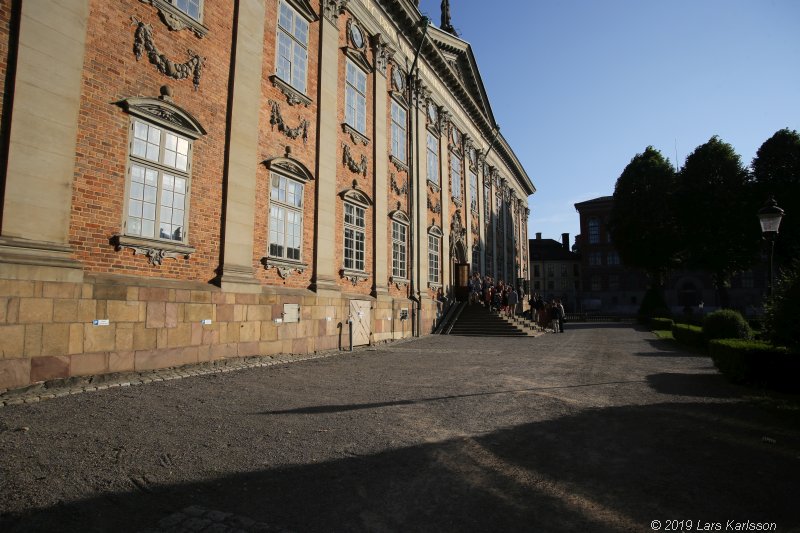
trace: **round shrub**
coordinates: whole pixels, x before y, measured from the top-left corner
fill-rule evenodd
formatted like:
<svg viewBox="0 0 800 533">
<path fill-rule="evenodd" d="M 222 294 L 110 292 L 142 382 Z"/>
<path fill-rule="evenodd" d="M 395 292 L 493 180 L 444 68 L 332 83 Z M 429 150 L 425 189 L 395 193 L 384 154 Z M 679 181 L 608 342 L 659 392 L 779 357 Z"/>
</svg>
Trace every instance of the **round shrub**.
<svg viewBox="0 0 800 533">
<path fill-rule="evenodd" d="M 739 312 L 731 309 L 722 309 L 713 312 L 706 316 L 703 323 L 703 327 L 704 335 L 707 340 L 718 339 L 752 339 L 752 330 L 747 322 Z"/>
<path fill-rule="evenodd" d="M 767 300 L 765 307 L 764 332 L 773 344 L 786 347 L 795 352 L 800 352 L 800 328 L 797 321 L 800 316 L 800 260 L 795 260 L 790 267 L 782 272 L 774 289 L 772 297 Z"/>
</svg>

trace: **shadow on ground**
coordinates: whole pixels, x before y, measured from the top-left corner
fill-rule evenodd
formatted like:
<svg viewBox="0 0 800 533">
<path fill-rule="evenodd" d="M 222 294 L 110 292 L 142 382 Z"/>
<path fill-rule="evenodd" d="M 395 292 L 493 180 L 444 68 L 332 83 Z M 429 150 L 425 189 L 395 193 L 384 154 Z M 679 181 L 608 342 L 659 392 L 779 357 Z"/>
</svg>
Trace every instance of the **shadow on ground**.
<svg viewBox="0 0 800 533">
<path fill-rule="evenodd" d="M 650 521 L 683 518 L 720 522 L 730 519 L 775 522 L 780 532 L 800 525 L 800 510 L 785 498 L 796 491 L 800 470 L 800 425 L 798 412 L 765 408 L 738 401 L 721 403 L 673 403 L 593 409 L 554 420 L 525 424 L 487 434 L 385 451 L 377 454 L 214 477 L 201 481 L 112 494 L 0 518 L 0 529 L 6 533 L 36 531 L 135 531 L 154 527 L 161 518 L 190 505 L 230 512 L 294 531 L 544 531 L 548 532 L 601 531 L 649 531 Z M 686 385 L 692 377 L 655 375 L 650 382 L 657 388 L 672 389 Z"/>
</svg>

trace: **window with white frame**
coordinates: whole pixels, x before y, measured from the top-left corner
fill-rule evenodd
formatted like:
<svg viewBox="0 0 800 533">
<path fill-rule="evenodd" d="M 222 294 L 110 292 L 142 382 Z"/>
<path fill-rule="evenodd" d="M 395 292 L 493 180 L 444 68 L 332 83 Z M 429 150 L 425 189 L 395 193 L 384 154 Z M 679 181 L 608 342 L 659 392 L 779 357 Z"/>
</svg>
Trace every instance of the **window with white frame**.
<svg viewBox="0 0 800 533">
<path fill-rule="evenodd" d="M 365 271 L 365 208 L 345 202 L 344 207 L 344 268 L 350 270 Z"/>
<path fill-rule="evenodd" d="M 602 290 L 602 281 L 601 276 L 597 275 L 593 275 L 591 278 L 591 290 L 594 291 L 598 291 Z"/>
<path fill-rule="evenodd" d="M 186 243 L 188 196 L 190 186 L 192 141 L 163 128 L 138 119 L 132 119 L 131 132 L 125 235 Z"/>
<path fill-rule="evenodd" d="M 590 218 L 588 222 L 589 244 L 598 244 L 600 241 L 600 235 L 599 220 L 596 218 Z"/>
<path fill-rule="evenodd" d="M 462 164 L 461 158 L 456 154 L 451 152 L 451 166 L 452 196 L 455 198 L 460 198 L 461 196 Z"/>
<path fill-rule="evenodd" d="M 428 130 L 427 135 L 427 180 L 433 183 L 439 185 L 439 137 Z"/>
<path fill-rule="evenodd" d="M 306 93 L 307 81 L 308 47 L 309 24 L 301 15 L 285 2 L 281 1 L 279 5 L 279 13 L 277 37 L 277 51 L 276 72 L 277 76 L 302 93 Z"/>
<path fill-rule="evenodd" d="M 391 147 L 392 155 L 400 161 L 406 163 L 406 125 L 407 113 L 405 109 L 392 99 L 391 106 Z"/>
<path fill-rule="evenodd" d="M 407 279 L 406 261 L 407 241 L 407 226 L 396 221 L 392 221 L 392 274 L 393 278 Z"/>
<path fill-rule="evenodd" d="M 620 264 L 620 260 L 619 255 L 617 251 L 611 251 L 607 253 L 607 265 L 618 265 Z"/>
<path fill-rule="evenodd" d="M 439 236 L 432 234 L 428 234 L 428 278 L 430 283 L 436 284 L 440 284 L 440 243 L 441 241 Z"/>
<path fill-rule="evenodd" d="M 602 253 L 600 252 L 593 252 L 589 254 L 589 265 L 592 266 L 601 266 L 602 264 Z"/>
<path fill-rule="evenodd" d="M 477 174 L 471 169 L 469 170 L 470 188 L 470 205 L 472 211 L 477 213 L 478 209 L 478 183 Z"/>
<path fill-rule="evenodd" d="M 273 173 L 271 177 L 270 201 L 269 242 L 269 257 L 287 259 L 299 261 L 301 257 L 303 226 L 303 200 L 304 184 L 281 175 Z"/>
<path fill-rule="evenodd" d="M 349 59 L 346 63 L 346 80 L 345 103 L 345 122 L 359 132 L 366 135 L 366 103 L 367 83 L 366 74 L 352 62 Z"/>
<path fill-rule="evenodd" d="M 187 15 L 198 21 L 202 21 L 202 14 L 203 0 L 168 0 L 168 2 Z"/>
</svg>

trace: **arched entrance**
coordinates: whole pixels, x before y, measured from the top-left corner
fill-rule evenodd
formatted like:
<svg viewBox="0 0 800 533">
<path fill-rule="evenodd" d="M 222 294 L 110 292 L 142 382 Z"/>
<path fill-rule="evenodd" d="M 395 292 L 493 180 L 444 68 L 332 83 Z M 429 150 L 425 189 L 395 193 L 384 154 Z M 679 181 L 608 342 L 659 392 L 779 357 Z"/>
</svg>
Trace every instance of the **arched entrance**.
<svg viewBox="0 0 800 533">
<path fill-rule="evenodd" d="M 453 289 L 455 297 L 458 301 L 467 301 L 469 296 L 469 282 L 470 264 L 467 262 L 466 253 L 462 242 L 456 242 L 451 249 L 451 285 Z"/>
<path fill-rule="evenodd" d="M 460 210 L 456 209 L 451 222 L 450 239 L 450 245 L 451 279 L 450 281 L 456 300 L 461 301 L 467 301 L 469 296 L 469 287 L 468 289 L 470 267 L 468 260 L 466 248 L 466 230 L 461 221 Z"/>
</svg>

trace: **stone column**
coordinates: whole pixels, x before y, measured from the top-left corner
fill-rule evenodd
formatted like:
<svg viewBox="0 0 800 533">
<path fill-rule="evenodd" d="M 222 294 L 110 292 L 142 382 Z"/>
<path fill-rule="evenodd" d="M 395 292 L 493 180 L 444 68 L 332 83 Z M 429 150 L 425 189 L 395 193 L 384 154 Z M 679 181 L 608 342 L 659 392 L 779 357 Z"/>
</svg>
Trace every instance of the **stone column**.
<svg viewBox="0 0 800 533">
<path fill-rule="evenodd" d="M 338 132 L 340 122 L 338 115 L 339 32 L 337 21 L 346 2 L 342 0 L 326 0 L 323 4 L 323 16 L 320 21 L 320 33 L 319 84 L 317 164 L 316 232 L 313 286 L 318 294 L 328 293 L 337 295 L 340 291 L 336 276 L 338 264 L 336 260 L 335 244 L 340 237 L 341 231 L 336 221 L 337 193 Z"/>
<path fill-rule="evenodd" d="M 440 257 L 442 269 L 442 285 L 445 295 L 448 295 L 448 291 L 450 287 L 450 249 L 449 240 L 451 219 L 449 213 L 449 207 L 451 199 L 449 181 L 449 164 L 448 133 L 449 121 L 447 113 L 443 108 L 440 112 L 439 132 L 440 130 L 439 145 L 440 181 L 441 209 L 441 218 L 442 240 L 440 250 Z"/>
<path fill-rule="evenodd" d="M 263 0 L 240 0 L 236 22 L 235 71 L 233 83 L 233 96 L 230 113 L 230 130 L 228 142 L 228 160 L 226 174 L 224 238 L 221 283 L 222 290 L 241 292 L 261 292 L 260 284 L 254 277 L 253 267 L 256 182 L 259 154 L 258 148 L 262 74 L 265 7 Z"/>
<path fill-rule="evenodd" d="M 388 296 L 388 263 L 386 246 L 388 231 L 388 158 L 387 153 L 388 139 L 386 118 L 388 114 L 388 97 L 386 73 L 388 60 L 392 53 L 382 35 L 378 34 L 372 37 L 372 43 L 375 59 L 375 72 L 372 77 L 374 90 L 373 107 L 373 118 L 374 203 L 373 274 L 373 296 Z"/>
<path fill-rule="evenodd" d="M 482 150 L 478 150 L 477 167 L 478 199 L 479 238 L 480 250 L 480 261 L 479 268 L 482 276 L 486 276 L 486 246 L 485 223 L 485 205 L 484 192 L 485 188 L 484 181 L 484 156 Z"/>
<path fill-rule="evenodd" d="M 12 85 L 5 89 L 14 93 L 13 108 L 3 111 L 12 117 L 9 130 L 8 159 L 5 171 L 5 191 L 2 208 L 2 230 L 0 234 L 0 277 L 10 279 L 28 279 L 62 281 L 82 281 L 83 274 L 80 263 L 74 260 L 69 242 L 69 234 L 82 75 L 89 15 L 89 0 L 25 0 L 20 7 L 19 39 L 16 54 L 16 70 Z M 10 53 L 15 53 L 12 41 Z"/>
<path fill-rule="evenodd" d="M 419 88 L 416 101 L 411 103 L 410 113 L 416 113 L 414 120 L 415 129 L 409 137 L 410 141 L 415 143 L 414 149 L 415 153 L 413 174 L 414 178 L 414 213 L 408 214 L 415 219 L 415 234 L 414 238 L 416 243 L 414 266 L 416 270 L 415 286 L 421 298 L 427 297 L 428 279 L 427 200 L 428 189 L 427 182 L 427 166 L 426 162 L 427 154 L 426 99 L 427 89 Z"/>
<path fill-rule="evenodd" d="M 472 264 L 472 251 L 474 240 L 472 230 L 471 190 L 471 183 L 470 179 L 471 165 L 469 153 L 472 141 L 468 139 L 466 134 L 464 134 L 464 147 L 463 168 L 462 173 L 463 173 L 464 209 L 464 224 L 466 231 L 465 245 L 466 249 L 466 260 L 470 265 L 470 274 L 477 269 L 477 266 Z"/>
</svg>

